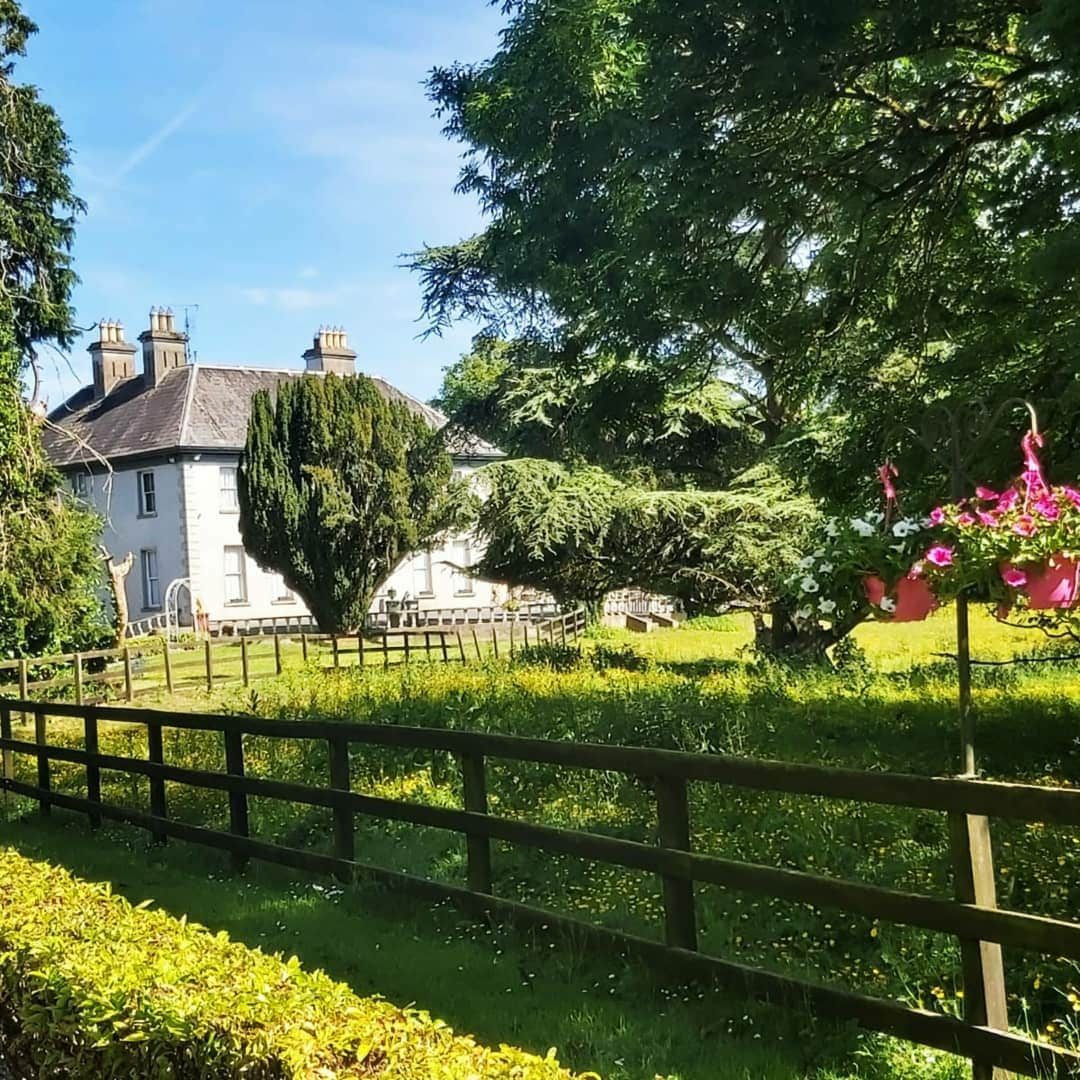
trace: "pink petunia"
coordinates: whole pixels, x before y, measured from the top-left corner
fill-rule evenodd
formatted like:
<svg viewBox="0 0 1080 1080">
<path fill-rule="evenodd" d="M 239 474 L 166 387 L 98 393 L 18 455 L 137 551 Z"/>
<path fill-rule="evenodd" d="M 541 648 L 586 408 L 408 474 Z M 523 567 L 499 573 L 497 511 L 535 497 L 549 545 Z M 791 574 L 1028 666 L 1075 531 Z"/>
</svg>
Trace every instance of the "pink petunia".
<svg viewBox="0 0 1080 1080">
<path fill-rule="evenodd" d="M 940 525 L 944 523 L 945 519 L 945 515 L 944 510 L 940 507 L 935 507 L 930 514 L 930 519 L 933 525 Z"/>
<path fill-rule="evenodd" d="M 1014 508 L 1019 500 L 1019 493 L 1015 488 L 1011 488 L 1001 494 L 995 509 L 997 513 L 1004 513 Z"/>
<path fill-rule="evenodd" d="M 991 501 L 1000 498 L 1000 494 L 984 486 L 978 486 L 976 489 L 976 495 L 979 500 L 986 501 Z"/>
<path fill-rule="evenodd" d="M 1080 492 L 1071 486 L 1066 486 L 1060 489 L 1065 498 L 1075 507 L 1080 508 Z"/>
<path fill-rule="evenodd" d="M 929 549 L 926 554 L 926 559 L 938 567 L 952 566 L 954 553 L 952 548 L 941 545 L 937 545 Z"/>
<path fill-rule="evenodd" d="M 1038 528 L 1034 518 L 1027 514 L 1024 514 L 1019 516 L 1012 526 L 1012 531 L 1018 535 L 1025 537 L 1032 537 L 1037 533 Z"/>
<path fill-rule="evenodd" d="M 969 526 L 975 524 L 976 518 L 969 512 L 963 512 L 957 519 L 957 523 L 962 526 Z"/>
<path fill-rule="evenodd" d="M 978 520 L 984 525 L 990 528 L 995 528 L 999 527 L 1000 523 L 997 516 L 994 512 L 978 511 Z"/>
<path fill-rule="evenodd" d="M 1000 568 L 1000 574 L 1004 583 L 1010 587 L 1019 589 L 1026 586 L 1028 579 L 1025 572 L 1009 563 L 1003 563 Z"/>
<path fill-rule="evenodd" d="M 1056 521 L 1060 516 L 1060 509 L 1057 503 L 1049 494 L 1045 494 L 1033 504 L 1033 510 L 1048 521 Z"/>
</svg>

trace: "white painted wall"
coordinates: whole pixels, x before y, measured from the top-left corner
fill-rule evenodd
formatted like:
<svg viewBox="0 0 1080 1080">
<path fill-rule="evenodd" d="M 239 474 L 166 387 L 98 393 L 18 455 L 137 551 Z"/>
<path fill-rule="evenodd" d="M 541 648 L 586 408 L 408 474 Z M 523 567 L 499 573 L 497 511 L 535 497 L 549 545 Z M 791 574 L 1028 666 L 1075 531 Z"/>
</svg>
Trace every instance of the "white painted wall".
<svg viewBox="0 0 1080 1080">
<path fill-rule="evenodd" d="M 82 493 L 76 492 L 104 521 L 101 541 L 118 562 L 130 551 L 135 556 L 135 563 L 126 581 L 129 617 L 134 620 L 161 610 L 167 586 L 174 578 L 188 576 L 186 542 L 178 508 L 182 498 L 180 466 L 163 461 L 129 469 L 117 469 L 113 474 L 82 472 L 83 480 L 75 480 L 75 474 L 69 474 L 69 485 L 80 484 Z M 155 513 L 145 514 L 139 500 L 139 475 L 143 472 L 153 473 Z M 148 593 L 144 572 L 144 552 L 151 552 L 157 571 L 156 597 Z"/>
<path fill-rule="evenodd" d="M 238 589 L 236 574 L 227 582 L 227 548 L 242 548 L 239 521 L 223 470 L 236 469 L 240 455 L 202 455 L 117 469 L 112 476 L 110 497 L 103 473 L 88 477 L 90 489 L 86 499 L 106 520 L 102 541 L 118 559 L 132 550 L 137 562 L 127 580 L 129 617 L 134 620 L 161 609 L 169 583 L 178 578 L 190 578 L 190 602 L 185 595 L 182 611 L 187 615 L 201 607 L 213 622 L 307 616 L 307 608 L 297 596 L 289 597 L 279 576 L 262 570 L 246 552 L 242 560 L 242 588 Z M 455 571 L 453 565 L 473 565 L 481 553 L 475 541 L 467 535 L 454 535 L 434 550 L 404 559 L 374 601 L 372 611 L 378 611 L 391 594 L 398 600 L 417 600 L 420 610 L 488 606 L 505 601 L 509 590 L 503 585 L 474 581 Z M 142 563 L 143 551 L 155 552 L 158 574 L 157 607 L 147 601 Z M 153 472 L 156 503 L 153 515 L 140 512 L 139 473 Z"/>
</svg>

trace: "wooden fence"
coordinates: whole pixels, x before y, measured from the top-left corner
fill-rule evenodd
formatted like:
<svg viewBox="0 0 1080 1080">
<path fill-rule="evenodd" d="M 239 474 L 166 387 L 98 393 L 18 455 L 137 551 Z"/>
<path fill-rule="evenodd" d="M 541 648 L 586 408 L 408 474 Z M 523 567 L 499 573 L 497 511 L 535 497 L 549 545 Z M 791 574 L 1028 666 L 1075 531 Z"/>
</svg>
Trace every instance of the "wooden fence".
<svg viewBox="0 0 1080 1080">
<path fill-rule="evenodd" d="M 238 867 L 251 858 L 349 879 L 357 872 L 425 896 L 451 900 L 470 912 L 496 914 L 527 926 L 552 925 L 585 940 L 619 948 L 684 976 L 711 978 L 740 992 L 813 1010 L 972 1059 L 976 1077 L 999 1075 L 997 1068 L 1027 1076 L 1080 1077 L 1080 1055 L 989 1025 L 988 989 L 980 979 L 965 982 L 966 1021 L 890 1001 L 792 978 L 703 953 L 698 950 L 694 882 L 709 883 L 955 935 L 965 947 L 986 950 L 1006 946 L 1080 959 L 1080 924 L 972 903 L 971 883 L 986 867 L 973 865 L 972 848 L 962 837 L 994 817 L 1080 826 L 1080 790 L 954 778 L 930 778 L 692 753 L 386 725 L 275 720 L 0 700 L 0 789 L 36 800 L 45 816 L 54 806 L 87 814 L 94 825 L 108 818 L 144 827 L 159 841 L 173 837 L 230 852 Z M 950 816 L 956 900 L 774 867 L 692 852 L 687 786 L 692 781 L 759 791 L 780 792 L 944 812 Z M 664 942 L 607 929 L 493 895 L 492 840 L 657 874 L 663 883 Z M 659 843 L 654 845 L 501 817 L 488 812 L 486 761 L 490 759 L 619 772 L 651 783 L 656 799 Z M 463 787 L 462 810 L 391 800 L 350 790 L 349 747 L 358 744 L 452 753 L 459 761 Z M 356 814 L 454 831 L 467 837 L 466 885 L 451 886 L 365 864 L 355 858 L 354 818 Z M 333 854 L 267 843 L 250 835 L 247 804 L 251 796 L 332 809 Z M 246 776 L 244 738 L 323 740 L 330 750 L 326 788 Z M 229 831 L 175 821 L 169 815 L 165 783 L 222 791 L 228 794 Z M 219 733 L 224 743 L 226 772 L 202 771 L 166 763 L 162 733 L 165 728 Z M 102 801 L 102 769 L 149 778 L 149 807 L 137 810 Z M 99 752 L 99 728 L 105 722 L 141 725 L 147 730 L 148 760 Z M 84 766 L 87 797 L 54 791 L 50 773 L 53 760 Z M 82 721 L 84 736 L 82 749 L 49 743 L 49 720 L 55 716 Z M 36 763 L 36 784 L 16 779 L 13 755 L 26 755 Z M 34 717 L 34 740 L 14 738 L 13 715 L 26 711 Z"/>
<path fill-rule="evenodd" d="M 203 639 L 188 648 L 170 647 L 162 637 L 145 644 L 0 662 L 0 677 L 7 671 L 21 699 L 70 690 L 77 705 L 98 701 L 117 692 L 129 703 L 139 696 L 203 686 L 208 690 L 231 683 L 249 686 L 258 679 L 282 674 L 286 666 L 282 634 Z M 565 644 L 577 640 L 585 627 L 585 613 L 579 610 L 536 623 L 508 623 L 508 638 L 501 639 L 495 627 L 464 627 L 460 630 L 418 629 L 388 630 L 376 636 L 310 634 L 302 631 L 295 636 L 303 663 L 318 659 L 328 668 L 375 664 L 387 667 L 397 663 L 426 662 L 463 663 L 483 659 L 486 650 L 496 658 L 506 654 L 512 658 L 521 647 L 542 643 Z"/>
</svg>

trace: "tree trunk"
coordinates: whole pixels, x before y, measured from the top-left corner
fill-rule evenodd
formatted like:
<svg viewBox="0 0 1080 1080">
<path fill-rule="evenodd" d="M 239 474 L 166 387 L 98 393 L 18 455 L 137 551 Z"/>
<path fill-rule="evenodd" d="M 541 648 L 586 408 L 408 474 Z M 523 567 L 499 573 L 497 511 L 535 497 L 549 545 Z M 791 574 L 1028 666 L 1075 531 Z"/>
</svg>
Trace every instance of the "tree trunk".
<svg viewBox="0 0 1080 1080">
<path fill-rule="evenodd" d="M 859 613 L 840 623 L 827 627 L 819 626 L 798 626 L 789 611 L 780 601 L 772 603 L 768 624 L 761 612 L 755 612 L 754 618 L 755 632 L 755 646 L 761 654 L 779 659 L 795 660 L 826 665 L 831 663 L 826 651 L 853 631 L 865 618 L 865 613 Z"/>
<path fill-rule="evenodd" d="M 119 564 L 107 550 L 101 547 L 102 557 L 108 571 L 110 588 L 114 606 L 114 643 L 116 648 L 122 647 L 125 638 L 129 614 L 126 593 L 126 578 L 134 563 L 134 556 L 130 551 Z"/>
</svg>

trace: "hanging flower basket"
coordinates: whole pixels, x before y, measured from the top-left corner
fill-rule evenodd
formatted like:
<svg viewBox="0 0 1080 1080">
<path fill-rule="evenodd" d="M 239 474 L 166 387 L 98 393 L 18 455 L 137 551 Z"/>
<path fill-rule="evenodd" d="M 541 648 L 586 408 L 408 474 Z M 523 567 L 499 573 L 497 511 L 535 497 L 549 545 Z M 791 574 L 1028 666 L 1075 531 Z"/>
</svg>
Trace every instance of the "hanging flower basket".
<svg viewBox="0 0 1080 1080">
<path fill-rule="evenodd" d="M 1006 585 L 1027 598 L 1026 608 L 1036 610 L 1069 609 L 1076 605 L 1080 588 L 1080 561 L 1059 552 L 1040 564 L 1018 566 L 1006 560 L 999 567 L 1002 580 Z"/>
<path fill-rule="evenodd" d="M 956 505 L 939 508 L 932 513 L 933 522 L 952 538 L 964 556 L 965 585 L 974 593 L 999 602 L 998 618 L 1006 618 L 1012 610 L 1052 611 L 1074 608 L 1080 599 L 1080 493 L 1075 486 L 1053 486 L 1046 481 L 1037 451 L 1044 441 L 1034 428 L 1022 441 L 1025 468 L 1017 484 L 1000 493 L 980 486 L 973 497 Z"/>
<path fill-rule="evenodd" d="M 923 621 L 940 606 L 940 601 L 931 586 L 921 574 L 914 570 L 900 579 L 890 591 L 881 578 L 875 575 L 868 576 L 863 580 L 867 599 L 886 621 L 897 623 Z"/>
</svg>

